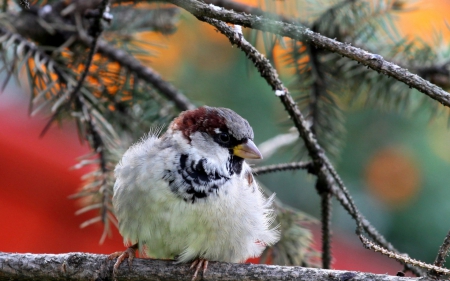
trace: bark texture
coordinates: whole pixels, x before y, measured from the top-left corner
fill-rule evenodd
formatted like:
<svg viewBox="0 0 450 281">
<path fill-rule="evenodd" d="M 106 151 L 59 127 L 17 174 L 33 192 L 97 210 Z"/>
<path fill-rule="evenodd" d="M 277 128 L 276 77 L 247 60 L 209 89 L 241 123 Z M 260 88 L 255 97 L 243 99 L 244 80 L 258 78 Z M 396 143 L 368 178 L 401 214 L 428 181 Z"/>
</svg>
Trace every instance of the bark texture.
<svg viewBox="0 0 450 281">
<path fill-rule="evenodd" d="M 0 252 L 0 280 L 115 280 L 137 280 L 191 280 L 193 272 L 187 264 L 178 264 L 172 261 L 145 259 L 135 259 L 131 267 L 125 262 L 121 264 L 117 275 L 113 277 L 113 266 L 115 261 L 109 260 L 107 255 L 80 253 L 54 254 L 28 254 L 6 253 Z M 282 266 L 243 264 L 236 264 L 217 262 L 210 262 L 206 274 L 199 276 L 197 280 L 256 280 L 286 280 L 309 281 L 358 281 L 362 280 L 381 281 L 414 281 L 420 279 L 415 278 L 393 276 L 358 272 Z M 432 280 L 429 278 L 420 278 L 422 280 Z"/>
</svg>

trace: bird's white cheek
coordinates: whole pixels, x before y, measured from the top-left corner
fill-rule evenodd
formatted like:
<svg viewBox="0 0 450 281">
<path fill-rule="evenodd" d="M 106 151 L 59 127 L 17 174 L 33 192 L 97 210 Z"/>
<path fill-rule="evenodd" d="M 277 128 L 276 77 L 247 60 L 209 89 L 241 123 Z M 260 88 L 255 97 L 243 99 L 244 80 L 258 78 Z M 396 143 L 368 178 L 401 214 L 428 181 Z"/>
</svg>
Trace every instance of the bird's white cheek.
<svg viewBox="0 0 450 281">
<path fill-rule="evenodd" d="M 186 147 L 186 152 L 191 156 L 189 157 L 194 157 L 197 161 L 203 158 L 207 159 L 210 164 L 208 167 L 210 167 L 210 171 L 215 171 L 217 168 L 219 172 L 225 172 L 225 163 L 228 161 L 229 153 L 228 149 L 221 146 L 215 142 L 213 140 L 210 136 L 204 133 L 196 132 L 190 136 L 191 140 L 190 146 Z"/>
</svg>

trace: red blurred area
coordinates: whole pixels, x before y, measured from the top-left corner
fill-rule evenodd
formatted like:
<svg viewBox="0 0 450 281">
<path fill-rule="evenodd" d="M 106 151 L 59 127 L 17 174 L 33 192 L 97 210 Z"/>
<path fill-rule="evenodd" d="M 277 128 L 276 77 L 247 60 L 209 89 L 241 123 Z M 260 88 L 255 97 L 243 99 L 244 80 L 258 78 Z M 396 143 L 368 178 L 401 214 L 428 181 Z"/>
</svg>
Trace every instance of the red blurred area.
<svg viewBox="0 0 450 281">
<path fill-rule="evenodd" d="M 0 223 L 2 231 L 0 231 L 0 251 L 10 252 L 57 253 L 79 251 L 102 253 L 108 253 L 122 249 L 122 242 L 117 230 L 113 234 L 113 239 L 108 239 L 103 245 L 99 245 L 99 239 L 103 229 L 100 224 L 83 229 L 78 228 L 80 224 L 87 219 L 96 215 L 92 213 L 81 216 L 74 216 L 75 211 L 80 207 L 76 201 L 67 199 L 72 194 L 80 187 L 83 171 L 69 169 L 78 162 L 76 158 L 85 154 L 89 151 L 87 147 L 81 145 L 74 129 L 69 126 L 65 125 L 63 129 L 53 128 L 42 138 L 38 138 L 46 122 L 40 117 L 34 118 L 28 117 L 26 108 L 12 108 L 0 111 Z"/>
<path fill-rule="evenodd" d="M 95 213 L 89 213 L 82 216 L 74 216 L 75 211 L 80 208 L 79 202 L 67 199 L 81 186 L 81 177 L 85 171 L 69 169 L 77 162 L 76 158 L 86 154 L 89 150 L 78 141 L 75 128 L 71 128 L 70 124 L 65 124 L 63 128 L 53 128 L 42 138 L 38 137 L 46 123 L 46 119 L 28 117 L 25 108 L 14 108 L 0 111 L 0 223 L 2 231 L 0 231 L 0 251 L 9 252 L 53 253 L 75 252 L 110 253 L 124 249 L 120 235 L 115 228 L 112 238 L 107 239 L 103 245 L 98 244 L 103 229 L 101 223 L 82 229 L 78 226 L 86 220 L 95 216 Z M 333 250 L 335 258 L 332 268 L 394 274 L 401 269 L 400 265 L 380 255 L 363 249 L 356 237 L 345 238 L 336 233 L 333 242 Z M 320 242 L 320 232 L 314 229 L 316 240 Z M 259 262 L 256 258 L 248 262 Z"/>
</svg>

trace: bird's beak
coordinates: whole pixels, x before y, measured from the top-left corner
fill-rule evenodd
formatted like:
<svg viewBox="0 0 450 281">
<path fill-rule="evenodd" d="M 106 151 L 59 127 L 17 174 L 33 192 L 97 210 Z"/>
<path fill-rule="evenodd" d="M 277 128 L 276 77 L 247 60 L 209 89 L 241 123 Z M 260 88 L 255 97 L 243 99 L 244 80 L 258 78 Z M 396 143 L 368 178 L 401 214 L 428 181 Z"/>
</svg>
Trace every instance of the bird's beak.
<svg viewBox="0 0 450 281">
<path fill-rule="evenodd" d="M 248 139 L 247 142 L 238 145 L 233 148 L 233 154 L 242 158 L 247 159 L 262 159 L 263 157 L 261 153 L 256 146 L 252 140 Z"/>
</svg>

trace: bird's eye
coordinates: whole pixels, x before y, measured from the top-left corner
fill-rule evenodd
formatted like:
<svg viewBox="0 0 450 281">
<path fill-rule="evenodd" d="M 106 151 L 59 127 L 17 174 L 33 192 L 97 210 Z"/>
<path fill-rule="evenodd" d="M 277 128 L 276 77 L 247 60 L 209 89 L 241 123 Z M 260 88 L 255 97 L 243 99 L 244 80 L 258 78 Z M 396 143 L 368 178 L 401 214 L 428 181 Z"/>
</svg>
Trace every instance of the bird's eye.
<svg viewBox="0 0 450 281">
<path fill-rule="evenodd" d="M 229 134 L 225 133 L 220 133 L 218 136 L 219 140 L 223 143 L 227 143 L 230 141 L 230 137 Z"/>
</svg>

